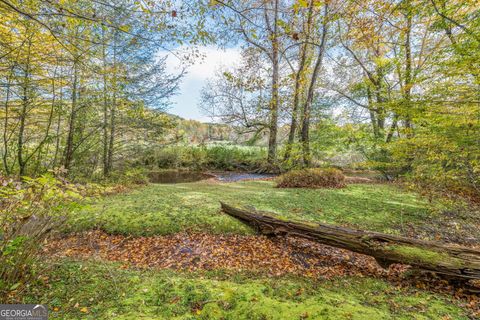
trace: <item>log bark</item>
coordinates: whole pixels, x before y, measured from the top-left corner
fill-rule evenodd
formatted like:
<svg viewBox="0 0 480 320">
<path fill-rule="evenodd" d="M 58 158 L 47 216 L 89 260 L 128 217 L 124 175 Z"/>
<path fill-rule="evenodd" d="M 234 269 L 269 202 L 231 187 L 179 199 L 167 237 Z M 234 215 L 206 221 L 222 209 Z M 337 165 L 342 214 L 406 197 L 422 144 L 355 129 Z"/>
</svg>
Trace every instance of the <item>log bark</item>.
<svg viewBox="0 0 480 320">
<path fill-rule="evenodd" d="M 349 250 L 374 257 L 381 266 L 385 268 L 394 263 L 406 264 L 418 269 L 429 271 L 452 278 L 467 280 L 474 279 L 480 279 L 480 250 L 454 245 L 437 242 L 420 240 L 398 236 L 329 225 L 294 221 L 276 218 L 271 214 L 253 209 L 245 209 L 237 208 L 221 202 L 223 212 L 253 227 L 259 232 L 266 235 L 285 236 L 292 236 L 304 238 L 328 245 Z"/>
</svg>

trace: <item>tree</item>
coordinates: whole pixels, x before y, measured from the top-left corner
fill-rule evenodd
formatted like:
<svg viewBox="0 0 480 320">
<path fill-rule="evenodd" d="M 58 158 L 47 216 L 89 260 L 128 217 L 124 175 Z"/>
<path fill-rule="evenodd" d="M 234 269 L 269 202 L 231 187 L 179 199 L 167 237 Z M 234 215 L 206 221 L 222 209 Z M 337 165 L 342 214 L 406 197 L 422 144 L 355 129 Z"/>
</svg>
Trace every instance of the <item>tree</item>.
<svg viewBox="0 0 480 320">
<path fill-rule="evenodd" d="M 243 42 L 248 46 L 256 48 L 266 56 L 271 69 L 270 72 L 270 82 L 269 121 L 268 162 L 273 165 L 276 161 L 277 153 L 277 137 L 278 125 L 281 101 L 280 100 L 280 70 L 282 46 L 282 40 L 285 35 L 280 26 L 280 22 L 287 9 L 286 4 L 279 0 L 254 0 L 250 1 L 215 1 L 218 20 L 226 22 L 227 26 L 237 32 Z"/>
<path fill-rule="evenodd" d="M 202 90 L 202 94 L 200 106 L 204 112 L 208 115 L 234 127 L 241 134 L 251 134 L 255 137 L 259 137 L 263 132 L 269 130 L 270 102 L 270 94 L 268 86 L 269 76 L 269 71 L 262 67 L 265 61 L 257 48 L 250 48 L 243 51 L 242 55 L 243 59 L 239 65 L 231 68 L 218 70 L 216 75 L 213 79 L 209 79 L 207 83 Z"/>
<path fill-rule="evenodd" d="M 35 175 L 62 165 L 70 176 L 92 174 L 101 165 L 104 176 L 113 170 L 116 154 L 120 157 L 123 147 L 119 146 L 130 142 L 117 139 L 131 129 L 120 125 L 133 115 L 141 115 L 134 110 L 145 107 L 163 110 L 168 106 L 169 98 L 176 92 L 183 70 L 174 75 L 166 74 L 165 59 L 158 56 L 168 54 L 166 46 L 173 42 L 208 43 L 212 37 L 202 26 L 204 17 L 198 6 L 168 3 L 156 4 L 146 4 L 128 0 L 122 0 L 114 4 L 83 1 L 46 2 L 42 1 L 17 2 L 13 1 L 0 1 L 0 11 L 2 18 L 0 25 L 0 72 L 2 107 L 0 111 L 2 139 L 2 172 Z M 151 127 L 146 119 L 145 127 Z"/>
</svg>

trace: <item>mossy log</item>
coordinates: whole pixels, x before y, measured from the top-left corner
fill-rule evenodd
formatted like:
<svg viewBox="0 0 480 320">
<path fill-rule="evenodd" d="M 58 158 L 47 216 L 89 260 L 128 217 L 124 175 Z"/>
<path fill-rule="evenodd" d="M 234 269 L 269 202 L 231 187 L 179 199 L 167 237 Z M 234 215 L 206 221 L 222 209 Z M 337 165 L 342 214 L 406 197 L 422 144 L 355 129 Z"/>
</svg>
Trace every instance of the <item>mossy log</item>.
<svg viewBox="0 0 480 320">
<path fill-rule="evenodd" d="M 374 257 L 383 268 L 395 263 L 406 264 L 418 269 L 434 272 L 448 277 L 467 280 L 472 279 L 480 279 L 480 250 L 437 242 L 421 240 L 374 232 L 365 231 L 323 224 L 299 222 L 276 218 L 271 214 L 251 209 L 243 209 L 234 207 L 222 202 L 221 205 L 223 212 L 242 221 L 253 227 L 259 232 L 266 235 L 287 236 L 294 236 L 304 238 L 328 245 L 349 250 Z"/>
</svg>

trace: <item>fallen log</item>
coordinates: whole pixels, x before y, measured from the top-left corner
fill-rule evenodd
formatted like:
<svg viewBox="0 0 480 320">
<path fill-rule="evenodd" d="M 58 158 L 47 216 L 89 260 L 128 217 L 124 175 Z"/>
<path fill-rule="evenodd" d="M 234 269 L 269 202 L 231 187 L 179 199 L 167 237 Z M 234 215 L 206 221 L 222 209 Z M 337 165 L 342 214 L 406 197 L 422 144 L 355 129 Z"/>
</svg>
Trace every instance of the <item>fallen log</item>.
<svg viewBox="0 0 480 320">
<path fill-rule="evenodd" d="M 223 212 L 253 227 L 259 232 L 266 235 L 285 236 L 294 236 L 304 238 L 328 245 L 349 250 L 374 257 L 381 266 L 385 268 L 394 263 L 410 265 L 414 268 L 434 272 L 451 278 L 467 280 L 474 279 L 480 279 L 480 250 L 437 242 L 421 240 L 374 232 L 358 230 L 324 224 L 300 222 L 276 218 L 272 214 L 251 209 L 245 209 L 237 208 L 221 202 Z"/>
</svg>

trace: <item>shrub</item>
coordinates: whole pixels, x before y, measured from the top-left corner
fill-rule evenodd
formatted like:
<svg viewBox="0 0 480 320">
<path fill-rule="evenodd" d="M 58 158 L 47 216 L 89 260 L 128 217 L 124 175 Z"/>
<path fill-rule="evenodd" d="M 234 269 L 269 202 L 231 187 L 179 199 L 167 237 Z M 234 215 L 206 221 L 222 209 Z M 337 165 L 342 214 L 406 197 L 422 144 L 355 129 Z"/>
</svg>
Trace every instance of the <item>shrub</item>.
<svg viewBox="0 0 480 320">
<path fill-rule="evenodd" d="M 177 152 L 178 151 L 173 148 L 164 148 L 154 154 L 154 158 L 153 162 L 160 168 L 174 168 L 179 166 L 181 162 L 181 153 Z"/>
<path fill-rule="evenodd" d="M 83 198 L 74 186 L 47 174 L 35 179 L 25 177 L 23 182 L 0 177 L 0 298 L 3 304 L 10 291 L 20 290 L 31 278 L 35 271 L 35 263 L 41 252 L 41 244 L 52 231 L 57 229 L 66 221 L 67 217 L 77 206 L 76 200 Z"/>
<path fill-rule="evenodd" d="M 322 169 L 318 168 L 308 168 L 310 169 L 293 170 L 281 175 L 278 179 L 277 187 L 282 188 L 340 188 L 345 187 L 345 176 L 340 170 L 333 168 L 326 168 Z"/>
<path fill-rule="evenodd" d="M 188 168 L 196 170 L 200 170 L 204 168 L 207 160 L 207 148 L 202 146 L 198 147 L 185 147 L 177 149 L 176 151 L 181 159 L 180 166 L 184 168 Z M 162 167 L 165 168 L 173 168 L 171 167 Z"/>
<path fill-rule="evenodd" d="M 107 184 L 122 185 L 127 187 L 128 186 L 141 185 L 149 183 L 148 174 L 148 170 L 141 168 L 124 168 L 126 169 L 114 171 L 104 182 L 107 182 Z"/>
<path fill-rule="evenodd" d="M 476 141 L 472 141 L 467 137 L 458 137 L 459 141 L 451 140 L 452 136 L 447 138 L 442 134 L 438 136 L 431 132 L 419 131 L 415 136 L 408 138 L 395 140 L 387 144 L 381 144 L 368 156 L 369 160 L 366 164 L 371 168 L 382 172 L 387 179 L 392 180 L 399 178 L 424 195 L 431 197 L 437 196 L 457 198 L 465 198 L 474 202 L 480 202 L 480 150 Z M 464 140 L 462 144 L 458 142 Z"/>
</svg>

